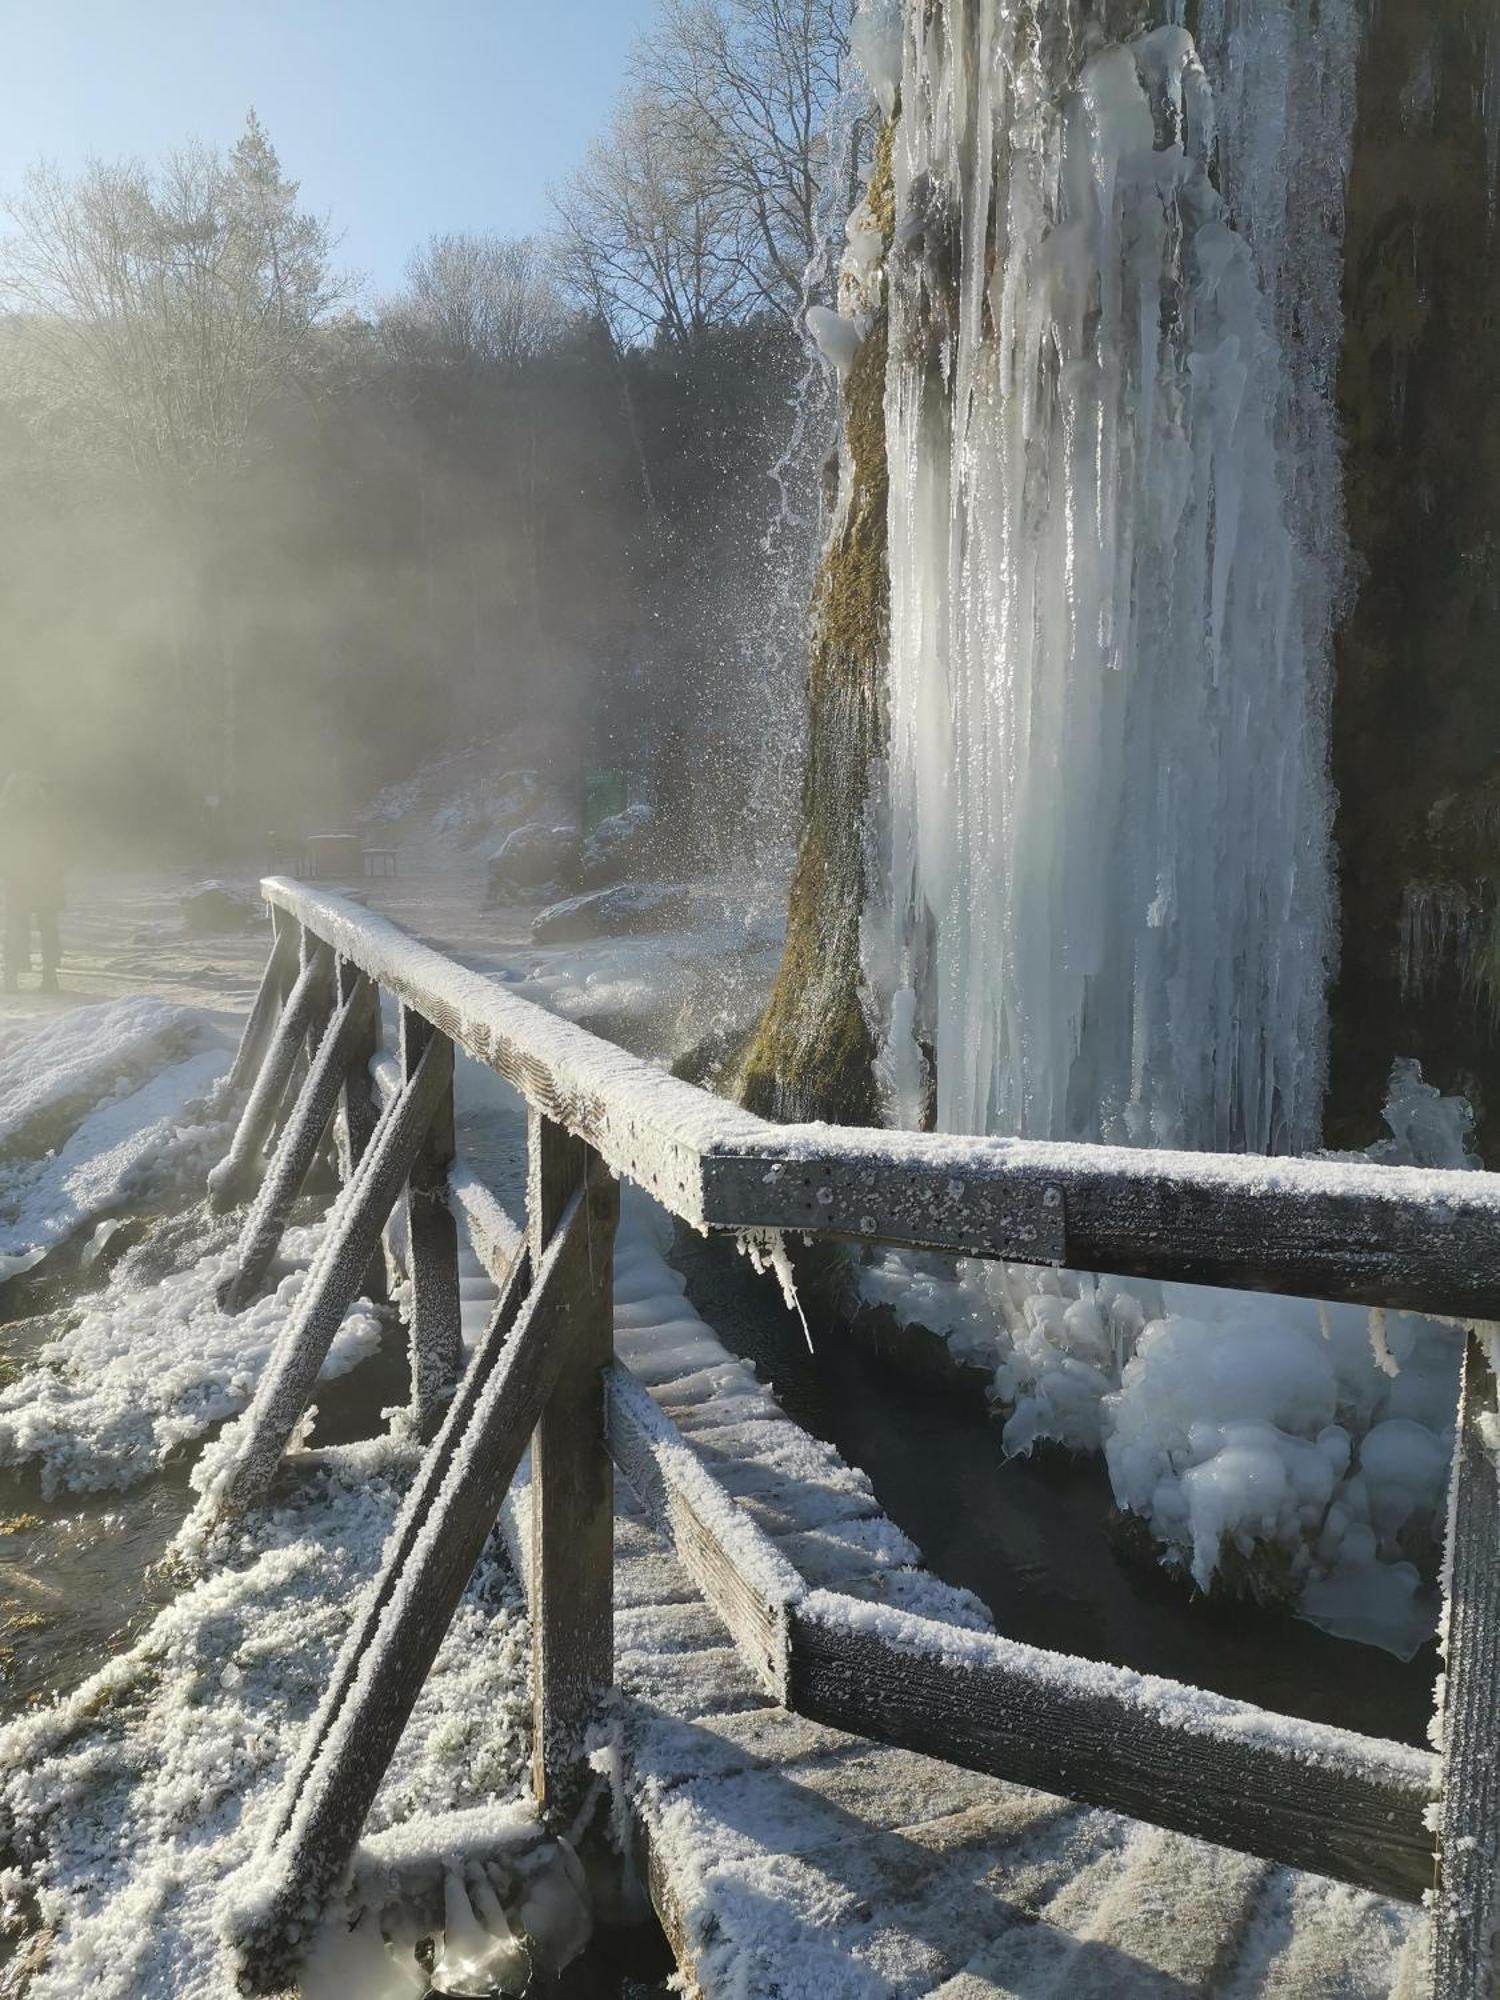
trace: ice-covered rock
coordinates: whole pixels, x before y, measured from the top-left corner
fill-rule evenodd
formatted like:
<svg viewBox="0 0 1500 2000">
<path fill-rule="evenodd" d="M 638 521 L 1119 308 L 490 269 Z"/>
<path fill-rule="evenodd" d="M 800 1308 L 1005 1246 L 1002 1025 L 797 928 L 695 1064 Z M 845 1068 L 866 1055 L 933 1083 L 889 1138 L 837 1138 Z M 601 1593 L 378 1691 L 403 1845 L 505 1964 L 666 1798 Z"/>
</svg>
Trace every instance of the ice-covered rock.
<svg viewBox="0 0 1500 2000">
<path fill-rule="evenodd" d="M 578 869 L 579 840 L 576 828 L 566 824 L 549 825 L 532 821 L 513 830 L 488 862 L 488 889 L 491 900 L 497 900 L 510 890 L 536 890 L 555 883 L 572 882 Z"/>
<path fill-rule="evenodd" d="M 212 880 L 197 884 L 182 895 L 179 905 L 184 929 L 190 936 L 245 931 L 265 921 L 265 909 L 259 893 L 243 886 Z"/>
<path fill-rule="evenodd" d="M 631 883 L 571 897 L 546 907 L 534 918 L 530 932 L 535 942 L 551 944 L 577 941 L 600 936 L 629 935 L 671 929 L 689 920 L 693 907 L 693 893 L 684 886 L 653 883 Z"/>
<path fill-rule="evenodd" d="M 808 309 L 805 316 L 807 328 L 825 359 L 841 377 L 848 374 L 868 329 L 862 321 L 836 312 L 826 307 L 814 305 Z"/>
<path fill-rule="evenodd" d="M 580 880 L 587 889 L 607 887 L 643 873 L 656 842 L 657 826 L 655 811 L 647 801 L 640 801 L 599 822 L 583 844 Z"/>
</svg>

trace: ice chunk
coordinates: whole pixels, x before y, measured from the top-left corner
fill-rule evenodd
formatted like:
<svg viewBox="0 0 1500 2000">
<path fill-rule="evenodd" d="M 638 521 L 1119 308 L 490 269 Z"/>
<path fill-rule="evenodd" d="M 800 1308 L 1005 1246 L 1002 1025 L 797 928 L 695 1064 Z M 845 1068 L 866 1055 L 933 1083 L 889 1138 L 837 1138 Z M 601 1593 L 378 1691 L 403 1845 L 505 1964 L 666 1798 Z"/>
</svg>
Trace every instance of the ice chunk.
<svg viewBox="0 0 1500 2000">
<path fill-rule="evenodd" d="M 841 377 L 846 376 L 851 368 L 867 329 L 861 321 L 840 314 L 826 307 L 814 305 L 806 311 L 806 325 L 823 356 Z"/>
</svg>

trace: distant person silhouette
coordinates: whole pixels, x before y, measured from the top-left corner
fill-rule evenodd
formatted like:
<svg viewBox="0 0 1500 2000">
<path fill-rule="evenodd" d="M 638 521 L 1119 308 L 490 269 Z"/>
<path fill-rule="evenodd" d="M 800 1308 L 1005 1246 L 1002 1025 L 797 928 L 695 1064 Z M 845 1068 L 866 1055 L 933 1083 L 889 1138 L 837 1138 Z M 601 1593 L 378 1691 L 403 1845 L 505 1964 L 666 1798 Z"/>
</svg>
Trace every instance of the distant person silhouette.
<svg viewBox="0 0 1500 2000">
<path fill-rule="evenodd" d="M 41 991 L 58 991 L 59 915 L 63 902 L 64 864 L 63 842 L 53 793 L 46 780 L 31 771 L 14 770 L 0 789 L 0 879 L 4 893 L 3 987 L 8 993 L 17 990 L 21 973 L 31 969 L 31 933 L 34 922 L 41 955 Z"/>
</svg>

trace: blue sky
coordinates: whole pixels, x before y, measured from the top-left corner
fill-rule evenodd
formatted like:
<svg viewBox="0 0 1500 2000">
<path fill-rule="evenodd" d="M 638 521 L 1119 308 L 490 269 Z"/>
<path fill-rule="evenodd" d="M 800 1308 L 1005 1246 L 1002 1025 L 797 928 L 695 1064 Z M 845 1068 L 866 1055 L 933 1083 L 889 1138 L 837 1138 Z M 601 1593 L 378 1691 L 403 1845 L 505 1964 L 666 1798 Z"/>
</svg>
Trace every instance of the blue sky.
<svg viewBox="0 0 1500 2000">
<path fill-rule="evenodd" d="M 10 190 L 38 155 L 74 168 L 91 154 L 157 156 L 188 136 L 227 145 L 253 103 L 290 173 L 302 181 L 304 200 L 343 232 L 340 263 L 365 275 L 374 294 L 395 287 L 410 248 L 436 230 L 461 228 L 523 233 L 545 223 L 545 186 L 565 173 L 606 118 L 631 39 L 654 13 L 654 0 L 238 0 L 0 0 L 0 189 Z"/>
</svg>

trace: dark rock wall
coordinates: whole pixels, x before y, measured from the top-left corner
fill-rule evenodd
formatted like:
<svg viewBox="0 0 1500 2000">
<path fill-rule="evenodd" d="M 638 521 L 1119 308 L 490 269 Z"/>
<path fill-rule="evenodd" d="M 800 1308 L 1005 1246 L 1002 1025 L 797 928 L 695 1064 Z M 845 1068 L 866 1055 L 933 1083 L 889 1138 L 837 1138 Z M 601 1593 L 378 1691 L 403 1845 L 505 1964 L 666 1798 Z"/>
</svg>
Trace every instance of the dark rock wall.
<svg viewBox="0 0 1500 2000">
<path fill-rule="evenodd" d="M 1486 1162 L 1500 1162 L 1500 1052 L 1483 953 L 1500 873 L 1500 298 L 1500 243 L 1487 176 L 1486 75 L 1492 121 L 1500 121 L 1500 8 L 1473 0 L 1383 0 L 1373 6 L 1361 74 L 1346 227 L 1345 338 L 1338 393 L 1344 435 L 1348 521 L 1359 570 L 1357 599 L 1339 642 L 1332 724 L 1342 927 L 1341 969 L 1332 996 L 1332 1066 L 1325 1132 L 1330 1145 L 1362 1145 L 1375 1136 L 1386 1075 L 1395 1054 L 1417 1056 L 1430 1082 L 1475 1098 Z M 1447 885 L 1474 909 L 1469 973 L 1452 957 L 1432 968 L 1421 996 L 1401 993 L 1399 945 L 1403 897 L 1409 884 Z"/>
</svg>

